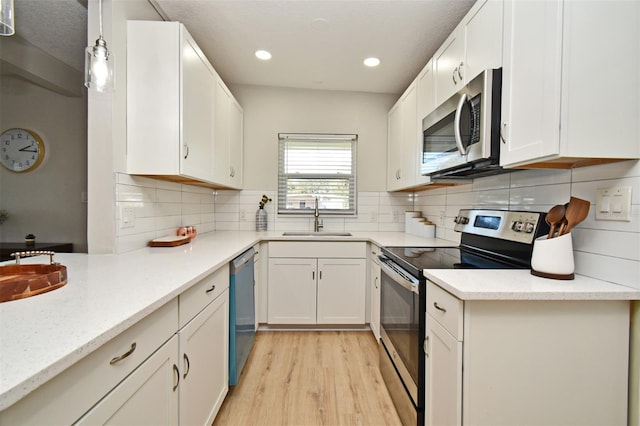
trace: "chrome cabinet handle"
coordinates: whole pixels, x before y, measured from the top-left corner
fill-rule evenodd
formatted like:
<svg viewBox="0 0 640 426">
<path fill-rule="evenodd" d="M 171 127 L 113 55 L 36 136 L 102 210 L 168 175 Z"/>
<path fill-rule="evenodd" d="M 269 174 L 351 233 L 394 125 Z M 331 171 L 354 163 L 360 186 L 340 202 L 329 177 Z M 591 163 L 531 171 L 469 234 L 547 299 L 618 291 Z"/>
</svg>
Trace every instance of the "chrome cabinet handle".
<svg viewBox="0 0 640 426">
<path fill-rule="evenodd" d="M 456 68 L 457 74 L 458 72 L 459 80 L 461 81 L 463 80 L 463 76 L 461 72 L 461 70 L 464 64 L 462 61 L 459 66 Z"/>
<path fill-rule="evenodd" d="M 446 309 L 440 306 L 439 306 L 437 302 L 434 302 L 433 304 L 435 308 L 443 312 L 444 313 L 448 312 L 447 311 Z"/>
<path fill-rule="evenodd" d="M 375 277 L 374 282 L 374 286 L 377 290 L 378 288 L 378 282 L 379 278 L 377 277 Z"/>
<path fill-rule="evenodd" d="M 212 287 L 206 290 L 205 293 L 207 293 L 207 294 L 215 290 L 215 286 L 216 288 L 215 284 L 213 285 L 212 286 Z"/>
<path fill-rule="evenodd" d="M 187 144 L 184 144 L 185 153 L 184 158 L 184 159 L 188 159 L 187 158 L 189 154 L 189 148 Z"/>
<path fill-rule="evenodd" d="M 137 345 L 134 341 L 131 345 L 129 350 L 123 354 L 119 356 L 115 357 L 110 360 L 110 365 L 113 365 L 123 360 L 128 357 L 135 351 Z"/>
<path fill-rule="evenodd" d="M 183 375 L 183 379 L 186 379 L 190 369 L 190 361 L 186 353 L 184 354 L 183 355 L 183 359 L 185 363 L 185 372 Z"/>
<path fill-rule="evenodd" d="M 312 271 L 312 280 L 315 280 L 315 271 Z"/>
<path fill-rule="evenodd" d="M 500 131 L 500 138 L 502 142 L 502 143 L 506 144 L 507 141 L 506 140 L 504 133 L 506 131 L 507 127 L 507 123 L 505 122 L 503 122 Z"/>
<path fill-rule="evenodd" d="M 454 85 L 457 85 L 457 82 L 455 74 L 456 74 L 457 68 L 455 68 L 452 72 L 452 77 Z"/>
<path fill-rule="evenodd" d="M 180 376 L 178 368 L 174 363 L 173 366 L 173 370 L 175 374 L 176 380 L 175 384 L 172 389 L 173 392 L 175 392 L 179 384 L 180 378 Z"/>
<path fill-rule="evenodd" d="M 320 269 L 319 274 L 319 278 L 321 281 L 322 277 L 322 272 Z"/>
</svg>

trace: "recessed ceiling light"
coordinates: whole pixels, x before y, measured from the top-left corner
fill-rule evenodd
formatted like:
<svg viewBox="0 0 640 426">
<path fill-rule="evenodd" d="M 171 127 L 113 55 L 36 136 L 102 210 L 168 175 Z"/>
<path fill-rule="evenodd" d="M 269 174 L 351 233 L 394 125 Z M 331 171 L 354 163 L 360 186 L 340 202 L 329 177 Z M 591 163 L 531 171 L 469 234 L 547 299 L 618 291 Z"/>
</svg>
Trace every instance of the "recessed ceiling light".
<svg viewBox="0 0 640 426">
<path fill-rule="evenodd" d="M 255 56 L 260 59 L 263 60 L 267 60 L 271 59 L 272 56 L 271 53 L 265 50 L 259 50 L 255 52 Z"/>
<path fill-rule="evenodd" d="M 366 58 L 363 62 L 365 66 L 370 67 L 375 67 L 379 65 L 381 60 L 375 57 L 368 57 L 370 58 Z"/>
</svg>

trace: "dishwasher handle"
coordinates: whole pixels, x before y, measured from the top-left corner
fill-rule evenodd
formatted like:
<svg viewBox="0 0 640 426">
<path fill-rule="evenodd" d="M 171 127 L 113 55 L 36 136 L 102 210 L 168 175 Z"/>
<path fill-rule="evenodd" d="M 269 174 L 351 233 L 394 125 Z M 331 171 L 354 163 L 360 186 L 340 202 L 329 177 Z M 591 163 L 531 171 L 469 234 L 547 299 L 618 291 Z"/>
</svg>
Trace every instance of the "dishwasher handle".
<svg viewBox="0 0 640 426">
<path fill-rule="evenodd" d="M 250 263 L 253 264 L 255 253 L 255 249 L 251 248 L 236 258 L 231 261 L 230 266 L 230 275 L 234 275 L 241 271 L 242 269 Z"/>
</svg>

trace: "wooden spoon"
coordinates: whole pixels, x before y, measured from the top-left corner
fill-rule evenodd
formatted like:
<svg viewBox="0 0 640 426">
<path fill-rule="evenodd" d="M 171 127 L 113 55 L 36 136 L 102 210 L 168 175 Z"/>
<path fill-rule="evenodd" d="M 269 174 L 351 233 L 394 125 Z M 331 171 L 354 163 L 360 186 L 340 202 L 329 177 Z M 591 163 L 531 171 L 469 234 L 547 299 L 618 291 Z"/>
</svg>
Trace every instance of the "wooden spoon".
<svg viewBox="0 0 640 426">
<path fill-rule="evenodd" d="M 546 222 L 550 225 L 550 230 L 548 235 L 548 239 L 553 238 L 556 230 L 556 227 L 561 224 L 564 219 L 565 215 L 565 207 L 562 205 L 556 205 L 550 209 L 545 218 Z"/>
<path fill-rule="evenodd" d="M 570 232 L 573 227 L 584 220 L 588 215 L 590 207 L 590 201 L 574 197 L 571 197 L 568 208 L 567 208 L 565 213 L 565 217 L 567 221 L 567 225 L 563 228 L 560 235 L 564 235 Z"/>
</svg>

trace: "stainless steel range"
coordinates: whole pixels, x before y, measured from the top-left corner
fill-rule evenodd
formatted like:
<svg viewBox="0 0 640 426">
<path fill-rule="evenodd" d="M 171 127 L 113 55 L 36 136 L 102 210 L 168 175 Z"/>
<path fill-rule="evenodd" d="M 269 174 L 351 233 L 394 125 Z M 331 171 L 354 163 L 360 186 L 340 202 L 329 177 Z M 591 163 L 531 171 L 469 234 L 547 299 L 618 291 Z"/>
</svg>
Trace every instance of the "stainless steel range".
<svg viewBox="0 0 640 426">
<path fill-rule="evenodd" d="M 383 247 L 381 251 L 381 315 L 380 370 L 401 419 L 404 425 L 424 425 L 425 383 L 425 372 L 423 342 L 425 337 L 426 280 L 423 274 L 423 269 L 452 269 L 456 268 L 497 269 L 529 269 L 534 239 L 547 233 L 549 228 L 544 219 L 545 214 L 536 212 L 492 210 L 461 210 L 455 220 L 455 231 L 462 233 L 460 245 L 445 247 Z"/>
</svg>

